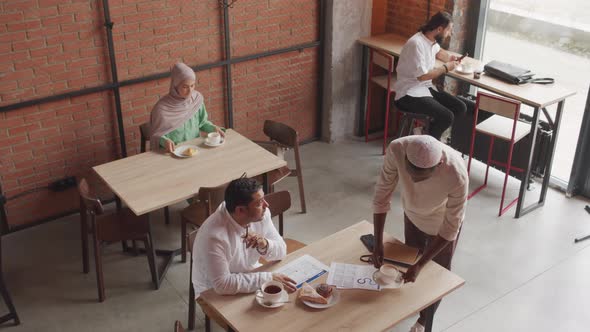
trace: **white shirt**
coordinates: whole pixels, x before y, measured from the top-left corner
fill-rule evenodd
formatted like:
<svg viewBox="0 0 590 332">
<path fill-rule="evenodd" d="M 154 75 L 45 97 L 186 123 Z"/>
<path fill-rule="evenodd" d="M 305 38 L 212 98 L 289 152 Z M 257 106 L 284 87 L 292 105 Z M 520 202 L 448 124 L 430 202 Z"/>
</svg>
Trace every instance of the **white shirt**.
<svg viewBox="0 0 590 332">
<path fill-rule="evenodd" d="M 268 240 L 268 251 L 263 257 L 257 252 L 256 248 L 246 248 L 242 236 L 246 234 L 246 228 L 238 224 L 231 216 L 227 210 L 223 202 L 218 208 L 204 223 L 198 231 L 193 247 L 193 263 L 192 280 L 195 291 L 196 298 L 205 290 L 212 288 L 219 294 L 251 293 L 260 287 L 263 283 L 272 279 L 272 272 L 250 272 L 261 265 L 258 260 L 262 257 L 269 261 L 283 259 L 286 255 L 286 244 L 275 228 L 272 222 L 269 209 L 266 210 L 262 221 L 251 223 L 249 227 L 249 232 L 253 232 L 263 236 Z"/>
<path fill-rule="evenodd" d="M 428 88 L 433 87 L 432 80 L 419 81 L 418 78 L 433 69 L 436 61 L 436 55 L 440 50 L 440 44 L 431 41 L 421 32 L 416 32 L 406 43 L 402 49 L 397 67 L 397 80 L 394 85 L 395 93 L 395 101 L 407 95 L 414 97 L 433 97 Z"/>
<path fill-rule="evenodd" d="M 390 209 L 391 196 L 399 180 L 402 189 L 401 194 L 404 212 L 416 227 L 425 233 L 431 235 L 439 235 L 443 238 L 450 241 L 454 240 L 458 233 L 465 214 L 468 186 L 468 174 L 462 158 L 457 151 L 443 144 L 442 162 L 436 169 L 430 178 L 420 182 L 414 182 L 407 171 L 406 164 L 406 148 L 409 142 L 416 137 L 408 136 L 393 141 L 388 147 L 380 176 L 375 187 L 373 206 L 374 213 L 387 213 Z"/>
</svg>

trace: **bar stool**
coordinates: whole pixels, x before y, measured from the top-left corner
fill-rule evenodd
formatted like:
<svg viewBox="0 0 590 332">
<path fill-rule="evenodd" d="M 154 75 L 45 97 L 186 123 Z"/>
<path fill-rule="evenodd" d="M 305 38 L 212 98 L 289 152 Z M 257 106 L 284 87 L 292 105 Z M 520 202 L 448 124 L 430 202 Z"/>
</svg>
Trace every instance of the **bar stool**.
<svg viewBox="0 0 590 332">
<path fill-rule="evenodd" d="M 380 86 L 386 90 L 386 104 L 384 128 L 383 141 L 383 149 L 382 153 L 384 154 L 387 143 L 391 95 L 395 93 L 393 86 L 396 80 L 396 74 L 394 70 L 394 57 L 378 50 L 370 49 L 369 73 L 368 80 Z M 365 142 L 369 141 L 368 135 L 371 110 L 371 92 L 372 90 L 369 86 L 368 90 L 367 101 L 367 108 L 365 122 Z M 388 71 L 386 75 L 374 76 L 373 65 L 374 64 Z"/>
<path fill-rule="evenodd" d="M 422 127 L 422 134 L 428 134 L 429 132 L 430 123 L 432 122 L 432 117 L 428 115 L 415 113 L 403 110 L 396 106 L 394 106 L 396 110 L 397 114 L 399 114 L 401 118 L 400 125 L 398 129 L 398 138 L 406 136 L 411 135 L 413 130 L 418 127 Z"/>
</svg>

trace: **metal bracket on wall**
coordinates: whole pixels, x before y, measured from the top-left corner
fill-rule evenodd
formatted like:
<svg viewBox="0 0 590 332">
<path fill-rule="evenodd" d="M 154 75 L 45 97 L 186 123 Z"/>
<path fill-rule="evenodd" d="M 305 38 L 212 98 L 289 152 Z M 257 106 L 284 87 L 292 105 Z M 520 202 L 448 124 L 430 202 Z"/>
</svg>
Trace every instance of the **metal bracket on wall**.
<svg viewBox="0 0 590 332">
<path fill-rule="evenodd" d="M 221 7 L 229 8 L 233 8 L 233 6 L 237 1 L 238 0 L 233 0 L 229 3 L 228 4 L 226 0 L 219 0 L 219 3 Z"/>
</svg>

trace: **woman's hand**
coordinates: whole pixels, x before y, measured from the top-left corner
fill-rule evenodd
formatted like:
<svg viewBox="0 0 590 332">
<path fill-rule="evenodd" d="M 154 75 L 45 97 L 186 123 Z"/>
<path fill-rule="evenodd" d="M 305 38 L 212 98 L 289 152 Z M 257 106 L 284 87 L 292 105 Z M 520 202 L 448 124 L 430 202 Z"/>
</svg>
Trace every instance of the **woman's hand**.
<svg viewBox="0 0 590 332">
<path fill-rule="evenodd" d="M 175 145 L 173 141 L 166 139 L 165 146 L 166 150 L 172 154 L 175 149 Z"/>
<path fill-rule="evenodd" d="M 219 133 L 222 138 L 225 138 L 225 132 L 220 128 L 222 127 L 215 126 L 215 129 L 217 133 Z"/>
<path fill-rule="evenodd" d="M 282 283 L 285 289 L 288 293 L 292 293 L 296 291 L 296 283 L 294 280 L 283 274 L 277 273 L 273 273 L 272 277 L 274 281 L 277 281 Z"/>
</svg>

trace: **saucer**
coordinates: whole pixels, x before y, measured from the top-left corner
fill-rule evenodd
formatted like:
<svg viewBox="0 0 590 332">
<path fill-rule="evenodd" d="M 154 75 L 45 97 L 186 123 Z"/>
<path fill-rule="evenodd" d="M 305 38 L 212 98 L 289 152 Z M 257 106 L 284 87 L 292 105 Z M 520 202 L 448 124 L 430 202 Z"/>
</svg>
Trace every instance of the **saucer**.
<svg viewBox="0 0 590 332">
<path fill-rule="evenodd" d="M 474 68 L 472 67 L 468 68 L 461 64 L 459 64 L 456 68 L 455 66 L 455 71 L 456 71 L 461 74 L 471 74 L 474 72 Z"/>
<path fill-rule="evenodd" d="M 262 297 L 257 294 L 261 293 L 259 292 L 256 293 L 255 298 L 256 302 L 261 306 L 265 308 L 275 308 L 280 307 L 284 305 L 286 301 L 289 301 L 289 296 L 287 292 L 288 291 L 283 290 L 281 293 L 281 297 L 277 304 L 276 303 L 269 305 L 265 305 Z"/>
<path fill-rule="evenodd" d="M 302 300 L 303 303 L 311 308 L 322 309 L 331 307 L 339 302 L 340 298 L 340 294 L 337 288 L 334 287 L 332 294 L 328 299 L 328 303 L 326 304 L 321 304 Z"/>
<path fill-rule="evenodd" d="M 384 282 L 380 277 L 379 279 L 380 272 L 381 271 L 377 270 L 373 273 L 372 279 L 383 289 L 396 289 L 401 287 L 404 283 L 403 279 L 400 280 L 402 281 L 389 283 Z"/>
<path fill-rule="evenodd" d="M 225 141 L 225 139 L 221 140 L 219 143 L 215 144 L 211 143 L 206 139 L 205 138 L 204 144 L 210 147 L 217 147 L 223 145 Z"/>
<path fill-rule="evenodd" d="M 189 158 L 199 154 L 197 146 L 193 145 L 183 145 L 175 148 L 175 149 L 172 153 L 176 156 L 180 158 Z M 183 152 L 189 148 L 192 148 L 196 150 L 197 151 L 193 156 L 189 156 L 183 155 Z"/>
</svg>

